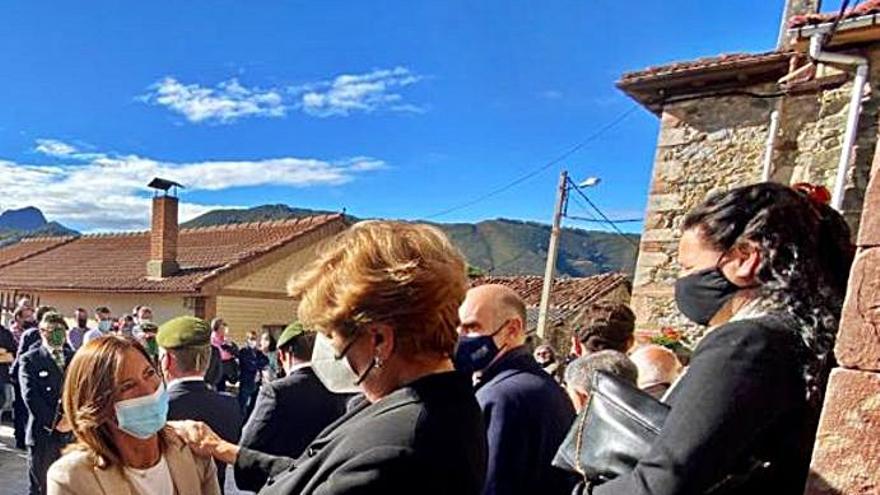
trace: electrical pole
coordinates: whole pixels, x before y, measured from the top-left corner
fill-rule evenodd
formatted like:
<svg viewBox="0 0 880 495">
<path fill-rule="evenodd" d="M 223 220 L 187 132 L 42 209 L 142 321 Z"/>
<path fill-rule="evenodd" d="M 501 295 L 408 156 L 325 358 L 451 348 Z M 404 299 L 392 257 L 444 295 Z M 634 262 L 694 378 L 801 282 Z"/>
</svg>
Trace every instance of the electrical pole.
<svg viewBox="0 0 880 495">
<path fill-rule="evenodd" d="M 561 231 L 561 220 L 567 199 L 568 185 L 568 180 L 567 171 L 562 171 L 560 175 L 555 208 L 549 243 L 547 259 L 540 304 L 539 309 L 539 314 L 537 326 L 537 334 L 540 339 L 544 339 L 548 313 L 551 292 L 557 259 L 559 238 Z"/>
</svg>

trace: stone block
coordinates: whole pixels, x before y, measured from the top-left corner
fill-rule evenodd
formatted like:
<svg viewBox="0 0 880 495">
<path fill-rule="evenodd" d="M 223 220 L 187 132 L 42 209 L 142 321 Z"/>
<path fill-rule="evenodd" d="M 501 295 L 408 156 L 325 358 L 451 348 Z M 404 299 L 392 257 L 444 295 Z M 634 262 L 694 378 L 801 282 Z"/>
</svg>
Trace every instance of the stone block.
<svg viewBox="0 0 880 495">
<path fill-rule="evenodd" d="M 679 232 L 675 229 L 659 229 L 645 230 L 642 237 L 642 242 L 677 242 L 679 238 Z"/>
<path fill-rule="evenodd" d="M 678 210 L 682 208 L 681 197 L 675 193 L 667 193 L 665 194 L 653 194 L 649 197 L 648 204 L 648 210 L 661 212 L 666 211 Z"/>
<path fill-rule="evenodd" d="M 832 372 L 827 390 L 805 495 L 838 495 L 875 494 L 880 493 L 880 398 L 880 374 L 862 371 L 848 370 L 838 368 Z"/>
<path fill-rule="evenodd" d="M 658 147 L 669 147 L 678 146 L 692 142 L 693 139 L 689 136 L 689 130 L 684 127 L 676 127 L 662 126 L 658 142 Z"/>
<path fill-rule="evenodd" d="M 669 262 L 670 258 L 668 254 L 661 252 L 646 252 L 642 251 L 639 256 L 637 265 L 639 269 L 648 268 L 653 268 L 664 265 Z"/>
<path fill-rule="evenodd" d="M 875 163 L 862 208 L 861 226 L 858 235 L 857 245 L 864 247 L 875 246 L 880 246 L 880 174 L 878 174 L 879 167 Z"/>
<path fill-rule="evenodd" d="M 880 248 L 871 248 L 858 253 L 852 269 L 835 350 L 835 354 L 840 365 L 849 368 L 880 371 Z"/>
</svg>

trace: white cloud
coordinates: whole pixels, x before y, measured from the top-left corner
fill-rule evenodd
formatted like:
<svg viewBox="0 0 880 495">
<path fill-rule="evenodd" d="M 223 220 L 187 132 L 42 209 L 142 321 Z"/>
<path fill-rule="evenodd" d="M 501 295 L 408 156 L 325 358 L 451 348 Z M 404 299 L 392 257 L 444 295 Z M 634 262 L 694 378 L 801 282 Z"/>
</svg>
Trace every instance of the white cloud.
<svg viewBox="0 0 880 495">
<path fill-rule="evenodd" d="M 184 84 L 172 77 L 167 77 L 149 87 L 150 93 L 141 98 L 145 102 L 166 107 L 173 111 L 182 115 L 189 121 L 195 123 L 207 122 L 230 123 L 244 117 L 283 117 L 287 108 L 280 93 L 275 89 L 263 90 L 257 88 L 246 88 L 236 78 L 220 83 L 215 88 L 203 87 L 197 84 Z"/>
<path fill-rule="evenodd" d="M 392 69 L 378 69 L 368 73 L 351 75 L 347 74 L 340 75 L 329 81 L 323 81 L 306 85 L 298 88 L 292 88 L 292 92 L 299 95 L 300 100 L 297 106 L 308 114 L 319 117 L 346 116 L 356 112 L 373 112 L 379 110 L 398 112 L 422 113 L 426 109 L 416 105 L 403 102 L 403 96 L 398 92 L 400 88 L 410 86 L 420 81 L 422 77 L 403 67 L 397 67 Z"/>
<path fill-rule="evenodd" d="M 396 67 L 392 69 L 378 69 L 362 74 L 343 74 L 331 79 L 278 89 L 247 88 L 236 79 L 222 82 L 213 87 L 205 87 L 198 84 L 185 84 L 170 76 L 159 81 L 149 87 L 149 93 L 139 98 L 144 102 L 165 107 L 183 116 L 191 123 L 216 123 L 227 124 L 246 117 L 283 117 L 292 108 L 316 117 L 347 116 L 357 112 L 367 113 L 381 111 L 404 113 L 425 113 L 426 107 L 404 101 L 401 89 L 415 84 L 424 78 L 403 67 Z"/>
<path fill-rule="evenodd" d="M 37 206 L 51 219 L 80 226 L 86 230 L 131 229 L 145 228 L 149 224 L 150 201 L 145 185 L 154 177 L 159 176 L 180 182 L 186 187 L 185 191 L 204 190 L 219 191 L 239 187 L 274 186 L 305 187 L 342 184 L 354 180 L 358 175 L 387 167 L 383 161 L 368 157 L 357 157 L 331 161 L 308 158 L 286 157 L 246 160 L 209 160 L 193 162 L 169 162 L 133 155 L 118 155 L 106 153 L 90 153 L 88 160 L 75 159 L 72 163 L 60 165 L 25 164 L 0 158 L 0 190 L 4 191 L 2 209 Z M 184 200 L 181 204 L 181 221 L 185 221 L 216 207 Z M 78 155 L 76 150 L 68 151 L 69 156 Z M 55 151 L 67 148 L 56 146 Z"/>
<path fill-rule="evenodd" d="M 77 148 L 73 146 L 55 139 L 37 139 L 37 145 L 34 149 L 36 152 L 55 157 L 68 157 L 78 152 Z"/>
</svg>

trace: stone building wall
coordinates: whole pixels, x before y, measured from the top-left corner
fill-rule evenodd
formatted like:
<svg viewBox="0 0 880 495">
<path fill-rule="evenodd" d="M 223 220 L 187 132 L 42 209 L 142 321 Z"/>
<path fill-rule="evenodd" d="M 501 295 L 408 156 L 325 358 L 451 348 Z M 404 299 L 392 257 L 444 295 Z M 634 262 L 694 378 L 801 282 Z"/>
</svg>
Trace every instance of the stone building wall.
<svg viewBox="0 0 880 495">
<path fill-rule="evenodd" d="M 639 258 L 634 279 L 632 305 L 638 317 L 640 333 L 651 334 L 666 326 L 681 329 L 697 338 L 702 331 L 679 315 L 673 299 L 673 285 L 679 269 L 675 259 L 680 225 L 684 215 L 710 193 L 760 181 L 771 111 L 780 110 L 780 128 L 773 155 L 771 180 L 789 184 L 804 182 L 823 184 L 833 191 L 852 88 L 851 73 L 844 83 L 821 90 L 773 99 L 738 96 L 703 98 L 667 105 L 663 112 Z M 853 165 L 848 176 L 843 212 L 853 232 L 857 232 L 874 153 L 877 143 L 880 93 L 866 89 L 859 125 Z M 873 49 L 868 52 L 871 63 L 871 81 L 880 82 L 880 50 Z M 742 89 L 753 93 L 768 94 L 780 91 L 774 83 Z M 819 77 L 833 75 L 833 70 L 820 68 Z"/>
<path fill-rule="evenodd" d="M 863 495 L 880 493 L 880 174 L 880 161 L 875 157 L 872 177 L 865 199 L 865 206 L 858 238 L 859 251 L 852 269 L 835 354 L 840 367 L 832 372 L 828 386 L 816 440 L 806 492 L 807 495 Z"/>
</svg>

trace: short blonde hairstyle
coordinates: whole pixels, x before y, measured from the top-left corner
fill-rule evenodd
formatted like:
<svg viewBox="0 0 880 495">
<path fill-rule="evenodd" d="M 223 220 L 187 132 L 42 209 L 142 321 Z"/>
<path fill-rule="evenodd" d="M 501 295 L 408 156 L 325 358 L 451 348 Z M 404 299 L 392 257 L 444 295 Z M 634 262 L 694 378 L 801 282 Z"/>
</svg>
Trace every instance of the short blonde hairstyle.
<svg viewBox="0 0 880 495">
<path fill-rule="evenodd" d="M 302 273 L 293 277 L 288 286 L 291 296 L 299 300 L 298 317 L 305 326 L 327 333 L 334 331 L 350 339 L 361 326 L 372 323 L 382 323 L 394 328 L 396 345 L 405 356 L 413 357 L 428 353 L 450 355 L 455 347 L 458 310 L 467 290 L 466 264 L 462 255 L 439 229 L 426 225 L 392 221 L 364 221 L 356 224 L 333 239 L 314 262 Z"/>
</svg>

